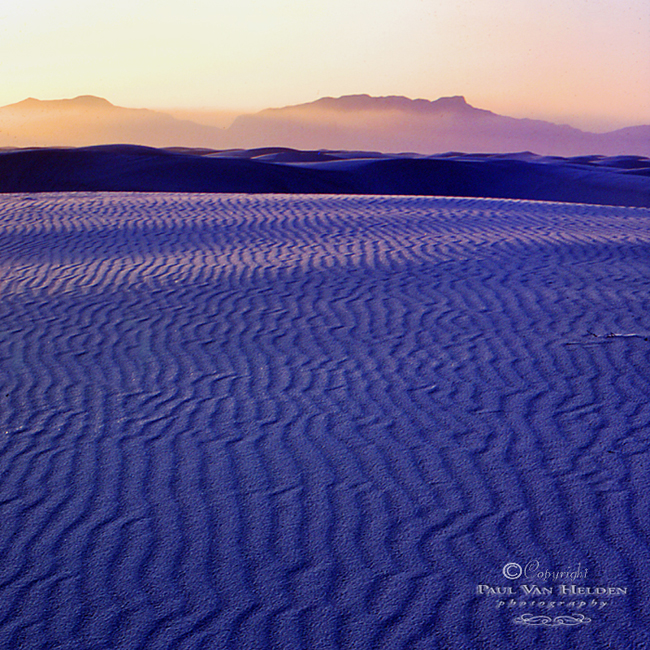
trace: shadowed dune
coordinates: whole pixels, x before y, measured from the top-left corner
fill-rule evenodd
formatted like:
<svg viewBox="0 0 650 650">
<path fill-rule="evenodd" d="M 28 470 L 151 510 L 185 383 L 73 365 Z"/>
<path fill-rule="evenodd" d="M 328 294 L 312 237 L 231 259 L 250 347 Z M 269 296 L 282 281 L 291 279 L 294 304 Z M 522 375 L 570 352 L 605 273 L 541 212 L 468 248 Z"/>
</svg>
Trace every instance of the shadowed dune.
<svg viewBox="0 0 650 650">
<path fill-rule="evenodd" d="M 0 204 L 0 648 L 265 650 L 274 648 L 453 650 L 486 649 L 643 648 L 649 629 L 650 524 L 647 482 L 650 436 L 649 210 L 645 209 L 501 200 L 408 197 L 86 193 L 5 195 Z M 515 588 L 541 579 L 507 581 L 503 565 L 530 561 L 553 571 L 580 566 L 589 573 L 574 584 L 626 588 L 627 594 L 604 598 L 573 598 L 574 606 L 539 607 L 540 598 L 517 596 L 526 606 L 498 607 L 499 598 L 477 594 L 478 584 Z M 564 616 L 564 629 L 549 629 L 534 618 L 541 615 Z"/>
<path fill-rule="evenodd" d="M 136 146 L 117 145 L 70 149 L 33 149 L 0 151 L 0 192 L 97 191 L 137 191 L 362 194 L 455 196 L 523 199 L 650 207 L 650 160 L 639 156 L 586 156 L 574 158 L 543 157 L 528 153 L 501 155 L 446 154 L 442 156 L 392 155 L 368 152 L 328 151 L 298 151 L 286 148 L 216 151 L 208 149 L 156 149 Z"/>
</svg>

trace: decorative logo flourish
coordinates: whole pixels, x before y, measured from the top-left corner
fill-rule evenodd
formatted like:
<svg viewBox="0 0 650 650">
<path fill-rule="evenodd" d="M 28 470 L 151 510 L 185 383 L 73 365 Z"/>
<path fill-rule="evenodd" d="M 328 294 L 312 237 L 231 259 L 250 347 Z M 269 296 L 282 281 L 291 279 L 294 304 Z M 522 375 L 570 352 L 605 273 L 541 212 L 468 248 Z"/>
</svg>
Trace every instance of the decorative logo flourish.
<svg viewBox="0 0 650 650">
<path fill-rule="evenodd" d="M 532 626 L 557 627 L 574 626 L 591 623 L 591 619 L 582 614 L 568 615 L 560 615 L 552 618 L 548 616 L 529 614 L 531 613 L 525 613 L 512 620 L 516 624 Z"/>
</svg>

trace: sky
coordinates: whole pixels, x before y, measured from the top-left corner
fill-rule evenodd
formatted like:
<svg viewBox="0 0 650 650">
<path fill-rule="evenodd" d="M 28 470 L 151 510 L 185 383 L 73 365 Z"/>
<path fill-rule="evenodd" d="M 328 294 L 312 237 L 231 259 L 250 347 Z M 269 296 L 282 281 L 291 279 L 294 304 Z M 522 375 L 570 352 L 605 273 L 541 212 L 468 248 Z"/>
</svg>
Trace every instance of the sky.
<svg viewBox="0 0 650 650">
<path fill-rule="evenodd" d="M 2 0 L 0 7 L 0 106 L 27 98 L 56 99 L 88 94 L 99 95 L 118 105 L 132 107 L 230 109 L 245 112 L 313 101 L 320 97 L 352 94 L 397 95 L 434 100 L 442 96 L 463 95 L 471 105 L 506 115 L 547 119 L 595 130 L 650 123 L 650 0 L 113 0 L 101 3 L 84 0 Z"/>
</svg>

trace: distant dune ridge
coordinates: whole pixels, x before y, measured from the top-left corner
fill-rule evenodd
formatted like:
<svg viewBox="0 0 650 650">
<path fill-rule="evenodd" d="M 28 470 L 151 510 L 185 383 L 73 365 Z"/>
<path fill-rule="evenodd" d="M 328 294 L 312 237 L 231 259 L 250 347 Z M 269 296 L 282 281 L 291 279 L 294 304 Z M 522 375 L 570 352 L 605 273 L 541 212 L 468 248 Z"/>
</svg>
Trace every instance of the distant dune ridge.
<svg viewBox="0 0 650 650">
<path fill-rule="evenodd" d="M 504 198 L 650 207 L 650 159 L 634 156 L 543 157 L 530 154 L 452 154 L 438 156 L 400 155 L 346 151 L 301 151 L 284 148 L 241 149 L 221 151 L 188 148 L 160 149 L 129 145 L 108 145 L 86 148 L 54 148 L 0 151 L 0 192 L 101 191 L 245 192 L 256 193 L 422 195 Z"/>
<path fill-rule="evenodd" d="M 0 195 L 0 647 L 4 650 L 540 650 L 640 650 L 647 645 L 650 616 L 650 506 L 647 475 L 650 461 L 650 230 L 648 209 L 502 200 L 412 197 L 81 193 Z M 507 579 L 503 569 L 532 561 L 546 572 L 582 571 L 577 579 Z M 614 597 L 562 594 L 560 583 L 583 589 L 621 589 Z M 525 595 L 532 584 L 554 589 L 552 596 Z M 479 592 L 478 586 L 513 590 L 506 598 Z"/>
<path fill-rule="evenodd" d="M 0 146 L 26 147 L 35 146 L 81 146 L 107 144 L 137 144 L 157 147 L 180 146 L 219 149 L 264 147 L 269 146 L 302 149 L 341 149 L 372 150 L 387 153 L 411 152 L 425 154 L 438 154 L 453 151 L 471 153 L 506 153 L 529 151 L 542 155 L 572 156 L 593 154 L 650 156 L 650 126 L 631 127 L 603 134 L 590 133 L 568 126 L 537 120 L 511 118 L 471 106 L 462 96 L 446 97 L 433 101 L 395 96 L 373 97 L 366 95 L 353 95 L 337 98 L 322 98 L 311 103 L 272 109 L 237 117 L 229 128 L 219 128 L 176 118 L 163 112 L 119 107 L 101 98 L 86 96 L 66 100 L 40 101 L 32 98 L 0 109 Z"/>
</svg>

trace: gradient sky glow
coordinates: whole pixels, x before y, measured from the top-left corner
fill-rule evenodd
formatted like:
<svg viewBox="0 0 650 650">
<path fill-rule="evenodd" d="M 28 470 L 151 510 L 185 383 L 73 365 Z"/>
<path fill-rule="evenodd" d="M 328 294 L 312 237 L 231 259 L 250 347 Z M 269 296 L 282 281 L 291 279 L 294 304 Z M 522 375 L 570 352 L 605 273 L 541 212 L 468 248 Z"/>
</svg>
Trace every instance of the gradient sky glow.
<svg viewBox="0 0 650 650">
<path fill-rule="evenodd" d="M 102 4 L 83 0 L 1 0 L 0 15 L 0 105 L 17 102 L 29 96 L 47 100 L 94 93 L 124 107 L 202 107 L 250 110 L 312 101 L 320 97 L 360 93 L 428 98 L 463 94 L 471 104 L 503 114 L 544 118 L 590 128 L 601 128 L 650 123 L 650 0 L 114 0 Z"/>
</svg>

